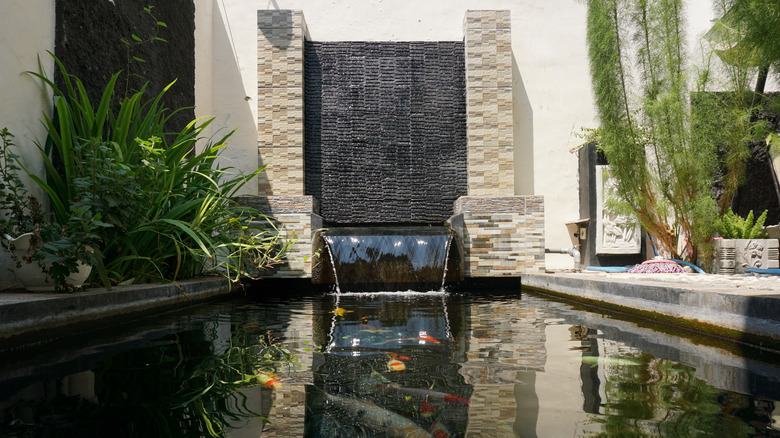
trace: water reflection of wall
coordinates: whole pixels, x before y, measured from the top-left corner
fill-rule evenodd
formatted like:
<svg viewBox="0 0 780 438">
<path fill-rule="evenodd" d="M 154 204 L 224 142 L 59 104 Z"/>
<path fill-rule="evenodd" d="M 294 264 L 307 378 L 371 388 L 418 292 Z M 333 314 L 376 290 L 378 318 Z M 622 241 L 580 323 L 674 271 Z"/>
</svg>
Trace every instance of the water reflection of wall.
<svg viewBox="0 0 780 438">
<path fill-rule="evenodd" d="M 312 381 L 313 354 L 298 355 L 299 365 L 297 371 L 288 375 L 282 387 L 274 390 L 270 398 L 271 405 L 267 415 L 271 423 L 264 424 L 262 430 L 262 437 L 267 438 L 282 438 L 300 436 L 304 428 L 306 392 L 304 387 Z M 313 349 L 314 320 L 311 315 L 315 313 L 311 301 L 303 303 L 298 311 L 290 313 L 289 320 L 282 339 L 291 351 L 304 351 Z M 259 436 L 256 430 L 253 435 L 246 435 L 247 438 L 251 436 Z"/>
<path fill-rule="evenodd" d="M 472 303 L 470 324 L 468 332 L 469 342 L 466 359 L 459 372 L 474 389 L 471 400 L 467 433 L 476 436 L 511 436 L 513 426 L 520 418 L 526 426 L 535 420 L 539 402 L 534 392 L 521 390 L 529 387 L 533 388 L 533 378 L 535 374 L 544 370 L 546 353 L 544 315 L 539 308 L 497 305 L 487 302 Z M 516 390 L 521 393 L 520 401 L 515 401 Z"/>
</svg>

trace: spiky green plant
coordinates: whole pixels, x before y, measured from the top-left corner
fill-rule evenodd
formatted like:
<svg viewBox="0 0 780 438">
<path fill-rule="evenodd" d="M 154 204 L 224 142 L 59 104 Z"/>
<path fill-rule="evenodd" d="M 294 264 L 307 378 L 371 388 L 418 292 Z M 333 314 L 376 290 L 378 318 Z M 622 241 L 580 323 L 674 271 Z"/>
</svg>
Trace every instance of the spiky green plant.
<svg viewBox="0 0 780 438">
<path fill-rule="evenodd" d="M 747 217 L 743 218 L 737 215 L 729 208 L 726 213 L 720 218 L 718 231 L 721 236 L 726 239 L 746 239 L 765 238 L 767 233 L 763 226 L 769 210 L 764 211 L 755 222 L 753 210 L 750 211 Z"/>
</svg>

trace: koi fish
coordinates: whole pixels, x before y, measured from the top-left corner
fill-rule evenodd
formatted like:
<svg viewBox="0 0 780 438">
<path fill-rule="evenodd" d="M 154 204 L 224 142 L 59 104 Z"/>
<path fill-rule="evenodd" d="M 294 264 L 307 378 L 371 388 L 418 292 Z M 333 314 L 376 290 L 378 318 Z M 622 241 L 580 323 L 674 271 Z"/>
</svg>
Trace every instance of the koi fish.
<svg viewBox="0 0 780 438">
<path fill-rule="evenodd" d="M 338 316 L 343 316 L 347 313 L 351 313 L 352 311 L 344 309 L 339 307 L 340 308 L 336 308 L 333 313 L 337 315 Z"/>
<path fill-rule="evenodd" d="M 386 354 L 395 359 L 406 361 L 412 360 L 410 358 L 410 357 L 398 354 L 393 352 L 390 352 Z"/>
<path fill-rule="evenodd" d="M 416 339 L 418 340 L 430 342 L 437 344 L 441 342 L 426 333 L 422 332 L 421 332 L 419 336 Z"/>
<path fill-rule="evenodd" d="M 387 363 L 388 370 L 391 371 L 402 371 L 406 369 L 406 365 L 402 361 L 395 359 L 390 359 Z"/>
<path fill-rule="evenodd" d="M 437 406 L 428 400 L 427 399 L 420 403 L 419 409 L 421 414 L 424 418 L 426 418 L 431 417 L 437 409 Z"/>
<path fill-rule="evenodd" d="M 433 436 L 409 419 L 400 415 L 369 402 L 346 396 L 340 396 L 332 395 L 320 390 L 324 395 L 326 401 L 344 412 L 355 421 L 363 424 L 372 429 L 380 432 L 384 436 L 402 438 L 429 438 Z"/>
<path fill-rule="evenodd" d="M 470 405 L 470 400 L 456 395 L 435 391 L 431 389 L 413 388 L 402 387 L 386 378 L 380 373 L 373 370 L 368 380 L 373 383 L 370 386 L 374 391 L 385 390 L 396 392 L 404 396 L 413 395 L 431 402 L 444 402 L 450 404 L 459 404 Z"/>
<path fill-rule="evenodd" d="M 282 383 L 277 379 L 276 379 L 272 373 L 266 373 L 259 370 L 254 376 L 255 380 L 259 383 L 263 384 L 266 388 L 273 389 L 277 389 L 281 387 Z"/>
<path fill-rule="evenodd" d="M 582 356 L 582 363 L 586 364 L 590 364 L 592 368 L 597 366 L 606 364 L 616 366 L 640 366 L 641 364 L 637 361 L 629 359 L 607 356 Z"/>
<path fill-rule="evenodd" d="M 430 431 L 431 435 L 435 438 L 451 438 L 451 435 L 443 423 L 436 419 L 432 425 Z"/>
<path fill-rule="evenodd" d="M 393 331 L 388 329 L 383 329 L 365 324 L 366 323 L 361 323 L 360 326 L 365 328 L 365 330 L 360 330 L 364 332 L 375 333 L 388 333 Z"/>
</svg>

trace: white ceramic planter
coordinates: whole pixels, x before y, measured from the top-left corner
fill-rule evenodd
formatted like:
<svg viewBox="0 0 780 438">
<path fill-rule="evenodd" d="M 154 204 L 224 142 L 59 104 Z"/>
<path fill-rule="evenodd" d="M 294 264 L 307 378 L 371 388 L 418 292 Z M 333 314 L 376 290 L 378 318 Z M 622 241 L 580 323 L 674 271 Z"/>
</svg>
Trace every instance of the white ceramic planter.
<svg viewBox="0 0 780 438">
<path fill-rule="evenodd" d="M 780 267 L 780 257 L 778 239 L 720 239 L 714 241 L 714 260 L 713 273 L 724 274 L 742 274 L 746 268 L 776 269 Z"/>
<path fill-rule="evenodd" d="M 19 283 L 21 283 L 27 290 L 34 291 L 52 291 L 56 288 L 54 282 L 47 276 L 37 262 L 28 263 L 21 261 L 21 267 L 17 267 L 14 262 L 10 268 Z M 13 253 L 16 259 L 22 260 L 22 256 L 26 254 L 29 248 L 32 233 L 26 233 L 14 238 L 7 236 L 3 239 L 5 249 L 13 248 Z M 91 266 L 78 263 L 78 271 L 66 277 L 66 281 L 70 286 L 79 287 L 85 282 L 91 271 Z"/>
</svg>

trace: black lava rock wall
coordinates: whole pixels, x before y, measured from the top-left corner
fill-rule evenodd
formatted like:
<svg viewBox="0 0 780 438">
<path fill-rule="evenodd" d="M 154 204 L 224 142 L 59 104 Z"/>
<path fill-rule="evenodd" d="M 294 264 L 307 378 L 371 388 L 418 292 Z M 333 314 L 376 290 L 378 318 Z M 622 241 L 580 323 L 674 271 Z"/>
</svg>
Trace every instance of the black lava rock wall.
<svg viewBox="0 0 780 438">
<path fill-rule="evenodd" d="M 119 97 L 139 89 L 148 81 L 147 98 L 151 99 L 173 80 L 177 82 L 167 93 L 164 102 L 167 108 L 186 108 L 173 116 L 167 128 L 171 130 L 180 130 L 194 118 L 195 53 L 194 48 L 194 0 L 56 0 L 55 53 L 70 74 L 78 76 L 84 84 L 91 101 L 96 104 L 111 76 L 122 69 L 123 73 L 116 85 L 116 92 Z M 143 10 L 149 6 L 155 19 L 165 23 L 166 27 L 160 27 L 158 36 L 168 42 L 157 41 L 141 44 L 132 49 L 131 55 L 142 59 L 147 62 L 132 61 L 128 63 L 126 48 L 121 39 L 133 41 L 132 34 L 144 39 L 154 36 L 155 20 Z M 61 85 L 61 78 L 57 76 L 56 81 Z"/>
<path fill-rule="evenodd" d="M 320 199 L 320 212 L 328 225 L 353 224 L 417 224 L 442 223 L 452 215 L 454 200 L 467 193 L 466 142 L 465 56 L 463 42 L 307 42 L 305 48 L 304 93 L 306 193 Z"/>
</svg>

